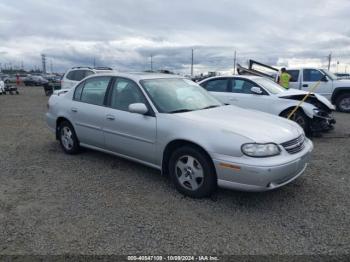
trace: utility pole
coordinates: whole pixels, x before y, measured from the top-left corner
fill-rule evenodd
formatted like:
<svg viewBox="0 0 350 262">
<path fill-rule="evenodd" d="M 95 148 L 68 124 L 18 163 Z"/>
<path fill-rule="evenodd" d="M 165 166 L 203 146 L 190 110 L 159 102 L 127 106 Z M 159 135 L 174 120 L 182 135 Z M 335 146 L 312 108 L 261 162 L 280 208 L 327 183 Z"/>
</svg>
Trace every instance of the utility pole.
<svg viewBox="0 0 350 262">
<path fill-rule="evenodd" d="M 236 73 L 236 60 L 237 62 L 236 49 L 234 52 L 234 66 L 233 75 L 237 74 Z"/>
<path fill-rule="evenodd" d="M 151 54 L 150 59 L 151 72 L 153 72 L 153 54 Z"/>
<path fill-rule="evenodd" d="M 332 58 L 332 54 L 331 52 L 328 56 L 328 71 L 330 71 L 331 60 Z"/>
<path fill-rule="evenodd" d="M 336 69 L 336 73 L 338 73 L 338 71 L 339 61 L 337 61 Z"/>
<path fill-rule="evenodd" d="M 53 64 L 51 59 L 50 61 L 50 67 L 51 75 L 53 72 Z"/>
<path fill-rule="evenodd" d="M 45 54 L 41 54 L 42 60 L 42 69 L 43 73 L 46 73 L 46 55 Z"/>
<path fill-rule="evenodd" d="M 94 56 L 93 58 L 93 66 L 95 69 L 96 65 L 96 61 Z"/>
<path fill-rule="evenodd" d="M 194 51 L 195 50 L 191 49 L 191 76 L 193 76 L 193 70 L 194 56 Z"/>
</svg>

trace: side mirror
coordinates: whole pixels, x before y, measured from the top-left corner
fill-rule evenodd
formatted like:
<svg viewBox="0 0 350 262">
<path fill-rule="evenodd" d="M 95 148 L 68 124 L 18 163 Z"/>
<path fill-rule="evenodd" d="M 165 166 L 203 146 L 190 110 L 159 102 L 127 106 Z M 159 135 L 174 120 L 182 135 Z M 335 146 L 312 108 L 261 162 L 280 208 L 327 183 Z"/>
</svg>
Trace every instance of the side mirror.
<svg viewBox="0 0 350 262">
<path fill-rule="evenodd" d="M 147 113 L 148 111 L 148 110 L 147 106 L 143 103 L 133 103 L 131 104 L 130 104 L 128 108 L 129 110 L 129 112 L 134 113 L 141 114 L 143 115 Z"/>
<path fill-rule="evenodd" d="M 255 86 L 251 88 L 251 92 L 255 94 L 261 95 L 263 92 L 260 87 L 257 87 Z"/>
<path fill-rule="evenodd" d="M 321 79 L 322 82 L 328 82 L 328 79 L 326 75 L 323 75 Z"/>
</svg>

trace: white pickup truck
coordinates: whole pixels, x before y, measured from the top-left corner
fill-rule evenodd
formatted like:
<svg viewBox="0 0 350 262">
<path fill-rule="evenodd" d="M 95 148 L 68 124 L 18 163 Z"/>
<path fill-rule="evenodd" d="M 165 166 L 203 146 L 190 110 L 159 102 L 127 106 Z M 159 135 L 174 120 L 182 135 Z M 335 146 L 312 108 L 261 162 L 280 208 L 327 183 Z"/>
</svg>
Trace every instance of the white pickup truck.
<svg viewBox="0 0 350 262">
<path fill-rule="evenodd" d="M 287 72 L 292 76 L 290 83 L 290 88 L 293 88 L 307 91 L 315 85 L 319 81 L 321 81 L 318 87 L 313 92 L 318 93 L 324 96 L 332 102 L 336 106 L 337 110 L 350 113 L 350 80 L 343 79 L 339 79 L 336 75 L 328 71 L 323 69 L 309 68 L 301 68 L 295 69 L 291 68 L 287 68 Z"/>
</svg>

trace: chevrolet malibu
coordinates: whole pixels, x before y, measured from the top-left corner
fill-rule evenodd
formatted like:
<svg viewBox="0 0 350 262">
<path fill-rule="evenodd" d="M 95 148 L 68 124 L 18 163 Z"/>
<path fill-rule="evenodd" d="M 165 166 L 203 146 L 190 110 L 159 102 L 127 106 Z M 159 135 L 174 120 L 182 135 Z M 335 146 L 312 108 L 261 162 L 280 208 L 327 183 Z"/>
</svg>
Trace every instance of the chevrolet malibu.
<svg viewBox="0 0 350 262">
<path fill-rule="evenodd" d="M 174 75 L 150 74 L 131 74 L 110 73 L 101 75 L 93 75 L 83 80 L 72 89 L 56 91 L 49 100 L 46 117 L 49 128 L 54 132 L 64 151 L 69 154 L 77 154 L 80 147 L 90 148 L 115 155 L 153 167 L 170 176 L 177 190 L 186 195 L 193 197 L 204 197 L 209 195 L 218 187 L 248 191 L 265 191 L 275 189 L 285 185 L 297 178 L 305 171 L 313 145 L 311 141 L 305 137 L 302 128 L 292 121 L 268 114 L 223 104 L 194 82 Z"/>
</svg>

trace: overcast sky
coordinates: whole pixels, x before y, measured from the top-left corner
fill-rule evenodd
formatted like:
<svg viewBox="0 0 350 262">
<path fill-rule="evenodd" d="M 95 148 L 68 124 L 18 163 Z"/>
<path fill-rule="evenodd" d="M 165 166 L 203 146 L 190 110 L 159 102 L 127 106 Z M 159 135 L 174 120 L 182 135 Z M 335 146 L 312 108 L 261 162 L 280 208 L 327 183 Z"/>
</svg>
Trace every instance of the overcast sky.
<svg viewBox="0 0 350 262">
<path fill-rule="evenodd" d="M 73 1 L 63 0 L 1 0 L 0 5 L 0 62 L 2 66 L 10 64 L 20 66 L 23 60 L 24 67 L 29 70 L 34 66 L 41 66 L 40 53 L 47 54 L 48 70 L 52 62 L 55 71 L 63 71 L 72 66 L 82 65 L 93 66 L 94 57 L 98 66 L 110 66 L 123 71 L 136 71 L 150 69 L 150 56 L 153 55 L 154 69 L 169 69 L 177 72 L 190 73 L 191 48 L 194 48 L 195 71 L 199 72 L 232 70 L 234 50 L 237 50 L 238 62 L 244 64 L 251 58 L 277 66 L 296 66 L 303 65 L 326 66 L 328 53 L 333 52 L 333 71 L 336 71 L 336 62 L 339 61 L 338 71 L 345 70 L 346 63 L 350 63 L 350 0 L 344 0 L 250 0 L 246 1 L 224 0 L 104 0 L 94 1 L 77 0 Z"/>
</svg>

